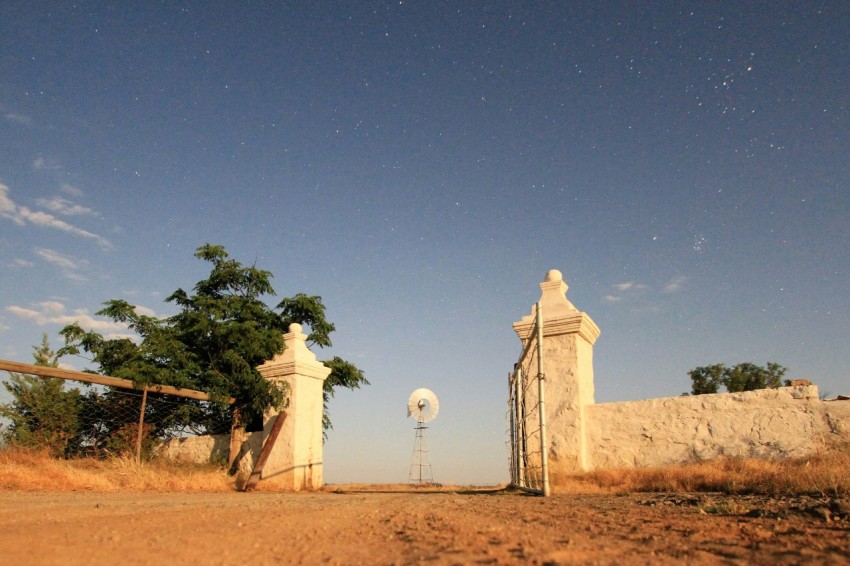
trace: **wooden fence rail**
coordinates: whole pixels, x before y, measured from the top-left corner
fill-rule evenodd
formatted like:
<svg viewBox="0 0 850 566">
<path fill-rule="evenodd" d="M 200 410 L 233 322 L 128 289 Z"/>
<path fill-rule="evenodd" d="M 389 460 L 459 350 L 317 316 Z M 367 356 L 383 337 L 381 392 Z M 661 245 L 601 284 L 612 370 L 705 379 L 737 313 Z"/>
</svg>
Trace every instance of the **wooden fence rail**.
<svg viewBox="0 0 850 566">
<path fill-rule="evenodd" d="M 0 371 L 14 372 L 23 374 L 77 381 L 115 387 L 145 391 L 155 393 L 161 393 L 204 401 L 212 401 L 211 397 L 206 393 L 199 391 L 163 385 L 146 385 L 138 388 L 133 381 L 114 377 L 58 368 L 35 365 L 5 360 L 0 360 Z M 227 402 L 231 404 L 236 401 L 231 397 Z"/>
<path fill-rule="evenodd" d="M 142 391 L 142 396 L 136 442 L 135 455 L 137 461 L 141 462 L 141 450 L 145 408 L 149 392 L 158 393 L 204 401 L 211 401 L 212 399 L 209 394 L 199 391 L 156 384 L 138 387 L 130 380 L 72 370 L 23 363 L 6 360 L 0 360 L 0 371 L 5 371 L 48 378 L 55 378 Z M 235 417 L 234 418 L 233 429 L 240 427 Z M 231 462 L 234 458 L 233 453 L 234 447 L 231 441 Z M 229 398 L 228 403 L 233 404 L 236 400 Z"/>
</svg>

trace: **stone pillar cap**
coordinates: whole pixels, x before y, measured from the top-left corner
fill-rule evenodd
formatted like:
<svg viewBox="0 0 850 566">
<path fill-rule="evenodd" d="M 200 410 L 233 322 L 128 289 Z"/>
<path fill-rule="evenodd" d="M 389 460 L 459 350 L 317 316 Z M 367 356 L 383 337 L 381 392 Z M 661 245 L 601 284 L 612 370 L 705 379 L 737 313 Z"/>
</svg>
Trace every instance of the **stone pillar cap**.
<svg viewBox="0 0 850 566">
<path fill-rule="evenodd" d="M 280 378 L 296 374 L 325 380 L 332 370 L 317 360 L 315 355 L 306 345 L 307 335 L 303 333 L 303 326 L 298 323 L 290 323 L 288 332 L 283 335 L 285 347 L 283 351 L 257 368 L 265 378 Z"/>
<path fill-rule="evenodd" d="M 578 311 L 567 298 L 568 285 L 564 282 L 562 272 L 556 269 L 550 269 L 546 274 L 544 280 L 540 283 L 541 295 L 540 303 L 542 305 L 544 318 L 550 318 L 564 316 L 576 313 Z"/>
<path fill-rule="evenodd" d="M 560 270 L 554 269 L 548 270 L 544 279 L 544 282 L 563 281 L 563 276 Z"/>
<path fill-rule="evenodd" d="M 562 334 L 577 333 L 589 343 L 594 344 L 600 333 L 599 329 L 587 314 L 579 311 L 567 298 L 566 294 L 569 287 L 564 281 L 561 271 L 551 268 L 546 274 L 544 280 L 540 283 L 541 297 L 539 301 L 541 305 L 544 323 L 544 335 L 548 336 Z M 532 308 L 530 314 L 513 324 L 514 329 L 523 341 L 528 338 L 528 333 L 536 322 L 536 303 Z"/>
</svg>

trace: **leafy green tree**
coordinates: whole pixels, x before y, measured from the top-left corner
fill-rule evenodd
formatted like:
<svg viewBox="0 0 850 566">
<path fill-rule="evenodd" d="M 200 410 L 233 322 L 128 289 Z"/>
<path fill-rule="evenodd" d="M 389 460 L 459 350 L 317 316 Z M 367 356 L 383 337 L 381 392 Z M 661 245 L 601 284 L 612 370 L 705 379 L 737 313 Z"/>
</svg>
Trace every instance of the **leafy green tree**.
<svg viewBox="0 0 850 566">
<path fill-rule="evenodd" d="M 723 383 L 723 378 L 726 367 L 722 364 L 716 364 L 711 366 L 697 367 L 689 372 L 692 382 L 692 390 L 691 394 L 695 395 L 704 394 L 711 394 L 718 393 L 719 389 Z"/>
<path fill-rule="evenodd" d="M 88 353 L 101 373 L 132 380 L 138 385 L 163 384 L 202 390 L 221 401 L 231 397 L 236 400 L 233 407 L 244 424 L 256 421 L 268 409 L 285 407 L 286 391 L 282 386 L 263 378 L 255 368 L 284 349 L 282 335 L 293 321 L 310 328 L 308 340 L 321 347 L 330 346 L 334 326 L 325 319 L 325 309 L 320 297 L 301 294 L 280 301 L 278 313 L 263 301 L 263 297 L 276 295 L 271 284 L 272 273 L 232 260 L 223 246 L 207 244 L 196 249 L 195 257 L 213 264 L 209 276 L 196 284 L 191 294 L 179 288 L 166 299 L 180 308 L 176 315 L 163 319 L 139 314 L 134 305 L 122 300 L 109 300 L 98 314 L 126 324 L 139 335 L 139 343 L 126 339 L 107 339 L 97 333 L 86 331 L 75 323 L 62 329 L 66 344 L 60 351 L 61 355 Z M 362 372 L 350 363 L 336 358 L 326 363 L 331 369 L 331 375 L 326 382 L 325 399 L 338 387 L 356 388 L 368 383 Z M 220 407 L 209 407 L 204 414 L 186 412 L 184 425 L 196 425 L 206 420 L 210 426 L 219 426 L 233 415 Z M 331 427 L 326 412 L 324 423 Z"/>
<path fill-rule="evenodd" d="M 777 388 L 782 386 L 782 378 L 788 369 L 776 363 L 769 362 L 766 368 L 750 363 L 742 363 L 732 368 L 727 372 L 724 384 L 729 392 L 749 391 L 770 388 Z"/>
<path fill-rule="evenodd" d="M 727 367 L 723 364 L 718 364 L 695 368 L 689 372 L 692 382 L 692 395 L 718 393 L 722 385 L 729 392 L 738 392 L 780 387 L 782 383 L 782 378 L 787 371 L 785 367 L 773 362 L 767 362 L 767 368 L 746 362 L 732 367 Z"/>
<path fill-rule="evenodd" d="M 34 448 L 45 449 L 55 456 L 67 456 L 74 452 L 80 426 L 79 414 L 81 407 L 81 395 L 79 389 L 64 390 L 64 380 L 10 373 L 9 381 L 2 384 L 14 399 L 11 403 L 0 405 L 0 415 L 10 420 L 10 425 L 3 435 L 3 440 L 9 444 Z M 41 345 L 32 347 L 35 366 L 57 367 L 59 356 L 50 347 L 47 335 L 43 334 Z"/>
</svg>

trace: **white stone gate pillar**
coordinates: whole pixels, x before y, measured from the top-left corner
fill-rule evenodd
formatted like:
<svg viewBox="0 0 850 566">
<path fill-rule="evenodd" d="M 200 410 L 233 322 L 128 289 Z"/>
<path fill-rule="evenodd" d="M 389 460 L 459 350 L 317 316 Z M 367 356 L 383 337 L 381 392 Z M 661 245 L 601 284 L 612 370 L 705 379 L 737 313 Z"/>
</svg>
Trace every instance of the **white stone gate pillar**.
<svg viewBox="0 0 850 566">
<path fill-rule="evenodd" d="M 316 359 L 315 355 L 307 348 L 305 335 L 300 324 L 290 324 L 289 333 L 284 334 L 285 350 L 256 369 L 267 379 L 285 381 L 288 385 L 289 406 L 285 409 L 286 419 L 262 473 L 262 483 L 288 490 L 317 489 L 323 486 L 323 431 L 322 426 L 323 404 L 323 384 L 331 370 Z M 277 415 L 273 413 L 265 422 L 263 436 L 264 443 Z"/>
<path fill-rule="evenodd" d="M 540 286 L 542 292 L 540 301 L 543 318 L 543 366 L 549 450 L 548 454 L 550 482 L 557 486 L 558 476 L 588 470 L 584 408 L 594 403 L 593 360 L 593 346 L 601 331 L 586 313 L 578 311 L 566 297 L 568 286 L 563 280 L 561 272 L 553 269 L 549 271 Z M 530 314 L 512 325 L 521 340 L 525 340 L 536 321 L 536 304 Z M 534 355 L 533 347 L 527 355 Z"/>
</svg>

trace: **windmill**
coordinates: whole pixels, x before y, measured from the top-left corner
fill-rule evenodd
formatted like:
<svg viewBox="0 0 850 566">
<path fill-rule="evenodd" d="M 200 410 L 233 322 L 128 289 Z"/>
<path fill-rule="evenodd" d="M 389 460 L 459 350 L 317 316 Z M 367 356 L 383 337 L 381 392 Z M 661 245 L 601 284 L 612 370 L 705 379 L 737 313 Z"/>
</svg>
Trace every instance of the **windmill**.
<svg viewBox="0 0 850 566">
<path fill-rule="evenodd" d="M 433 483 L 433 475 L 424 431 L 429 427 L 423 426 L 435 418 L 439 410 L 439 403 L 435 394 L 427 388 L 419 388 L 412 393 L 407 404 L 407 415 L 416 419 L 416 434 L 414 448 L 411 462 L 409 479 L 409 483 L 428 484 Z"/>
</svg>

